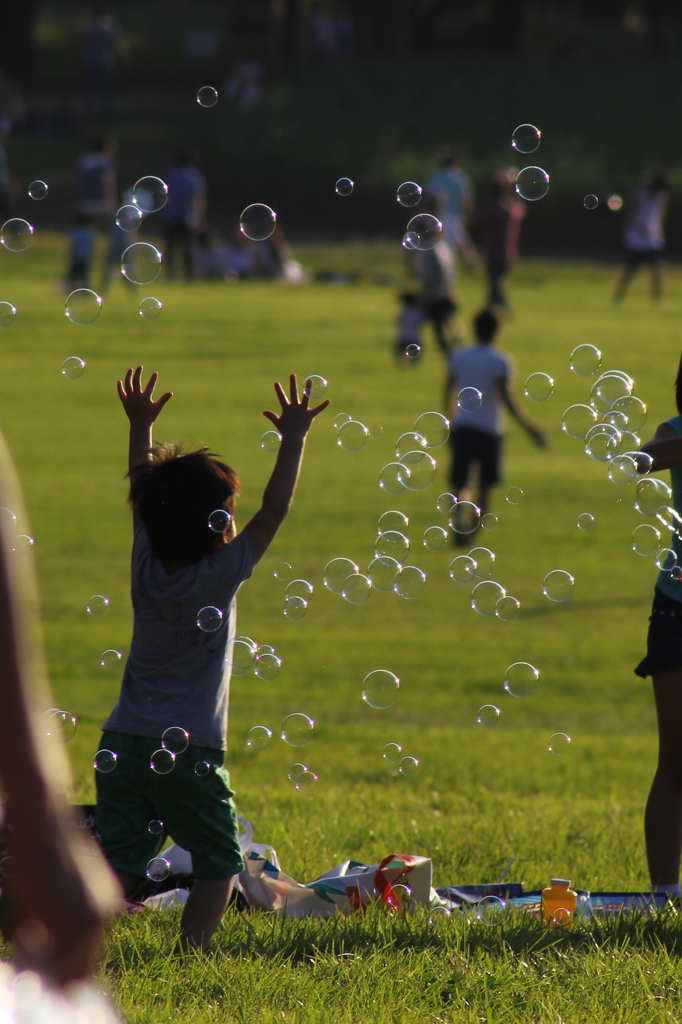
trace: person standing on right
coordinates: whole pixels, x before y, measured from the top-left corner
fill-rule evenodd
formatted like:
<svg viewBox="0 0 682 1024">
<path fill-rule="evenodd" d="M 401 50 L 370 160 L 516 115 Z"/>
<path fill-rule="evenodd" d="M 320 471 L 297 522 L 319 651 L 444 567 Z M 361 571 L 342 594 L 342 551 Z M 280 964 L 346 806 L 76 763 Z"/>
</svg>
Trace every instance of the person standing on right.
<svg viewBox="0 0 682 1024">
<path fill-rule="evenodd" d="M 206 229 L 206 182 L 203 174 L 197 169 L 194 154 L 187 149 L 179 152 L 173 165 L 166 173 L 165 180 L 168 187 L 168 200 L 163 209 L 162 216 L 165 224 L 166 242 L 166 260 L 169 277 L 175 277 L 176 250 L 181 250 L 184 276 L 188 282 L 194 275 L 194 246 L 197 233 Z"/>
<path fill-rule="evenodd" d="M 439 152 L 440 169 L 429 178 L 424 191 L 425 197 L 435 202 L 437 215 L 442 222 L 444 238 L 455 254 L 461 253 L 467 265 L 471 267 L 475 262 L 475 251 L 467 232 L 467 226 L 472 220 L 474 209 L 474 199 L 471 178 L 460 168 L 460 155 L 455 151 L 444 146 Z"/>
<path fill-rule="evenodd" d="M 518 257 L 518 241 L 521 222 L 525 215 L 525 205 L 514 196 L 514 183 L 516 172 L 501 171 L 492 182 L 490 201 L 482 207 L 475 221 L 475 237 L 485 261 L 488 284 L 487 307 L 492 310 L 499 309 L 510 310 L 509 300 L 503 288 L 503 279 Z"/>
<path fill-rule="evenodd" d="M 526 416 L 517 403 L 511 388 L 513 366 L 509 355 L 496 350 L 494 344 L 499 325 L 497 318 L 490 310 L 484 310 L 474 319 L 475 343 L 454 352 L 449 356 L 445 395 L 445 407 L 451 426 L 450 442 L 452 450 L 451 487 L 458 500 L 468 499 L 472 470 L 477 466 L 479 475 L 477 502 L 482 517 L 488 510 L 490 489 L 501 480 L 503 429 L 503 414 L 505 407 L 534 443 L 540 447 L 547 446 L 547 438 Z M 455 544 L 468 546 L 472 533 L 455 532 Z"/>
<path fill-rule="evenodd" d="M 625 255 L 625 266 L 618 281 L 613 298 L 614 304 L 619 305 L 625 298 L 630 283 L 640 266 L 649 266 L 651 270 L 651 296 L 652 302 L 660 301 L 662 289 L 664 240 L 663 227 L 663 220 L 670 195 L 668 179 L 663 175 L 658 175 L 651 178 L 646 185 L 637 189 L 634 199 L 634 208 L 626 223 L 623 236 L 623 244 Z"/>
</svg>

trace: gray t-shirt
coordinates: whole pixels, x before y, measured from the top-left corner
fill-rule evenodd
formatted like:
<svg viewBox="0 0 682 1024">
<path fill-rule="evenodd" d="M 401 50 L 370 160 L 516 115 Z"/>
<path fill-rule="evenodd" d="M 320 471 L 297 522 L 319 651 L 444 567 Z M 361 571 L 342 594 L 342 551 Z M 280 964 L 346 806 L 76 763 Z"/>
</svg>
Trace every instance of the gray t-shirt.
<svg viewBox="0 0 682 1024">
<path fill-rule="evenodd" d="M 118 703 L 102 728 L 129 734 L 161 738 L 166 728 L 177 726 L 189 732 L 191 744 L 225 750 L 226 746 L 231 651 L 236 627 L 236 593 L 242 582 L 251 576 L 254 564 L 253 547 L 248 533 L 241 533 L 234 540 L 194 563 L 175 572 L 167 572 L 159 559 L 152 554 L 146 531 L 140 523 L 135 530 L 132 559 L 132 599 L 134 614 L 134 631 Z M 197 613 L 205 606 L 215 606 L 223 612 L 222 625 L 215 632 L 205 632 L 197 626 Z"/>
</svg>

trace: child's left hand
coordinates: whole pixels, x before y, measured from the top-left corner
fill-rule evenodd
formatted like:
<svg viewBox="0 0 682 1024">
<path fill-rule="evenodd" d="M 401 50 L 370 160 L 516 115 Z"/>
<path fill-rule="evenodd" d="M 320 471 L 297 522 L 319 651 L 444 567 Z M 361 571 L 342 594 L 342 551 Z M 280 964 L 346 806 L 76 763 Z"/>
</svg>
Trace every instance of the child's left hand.
<svg viewBox="0 0 682 1024">
<path fill-rule="evenodd" d="M 131 424 L 151 425 L 172 396 L 171 392 L 166 393 L 157 400 L 153 398 L 154 389 L 158 379 L 158 372 L 152 373 L 147 384 L 143 388 L 141 379 L 143 370 L 143 366 L 138 366 L 135 370 L 129 369 L 126 374 L 124 382 L 118 381 L 117 386 L 119 396 L 125 412 Z"/>
<path fill-rule="evenodd" d="M 296 374 L 290 374 L 290 398 L 288 399 L 281 385 L 277 381 L 274 386 L 282 410 L 279 416 L 271 411 L 266 411 L 262 414 L 271 421 L 283 438 L 291 438 L 295 437 L 304 438 L 307 434 L 314 418 L 321 412 L 328 407 L 330 403 L 328 399 L 313 408 L 309 408 L 309 393 L 312 382 L 307 379 L 303 393 L 299 398 Z"/>
</svg>

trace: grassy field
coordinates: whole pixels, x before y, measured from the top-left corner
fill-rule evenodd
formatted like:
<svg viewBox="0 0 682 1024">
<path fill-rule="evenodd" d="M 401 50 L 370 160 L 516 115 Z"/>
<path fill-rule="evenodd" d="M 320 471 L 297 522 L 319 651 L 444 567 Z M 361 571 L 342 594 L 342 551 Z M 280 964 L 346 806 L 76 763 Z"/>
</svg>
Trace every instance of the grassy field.
<svg viewBox="0 0 682 1024">
<path fill-rule="evenodd" d="M 208 444 L 236 467 L 244 482 L 237 520 L 245 521 L 256 509 L 274 457 L 259 447 L 274 382 L 292 371 L 326 376 L 333 407 L 314 424 L 295 506 L 274 546 L 239 595 L 239 631 L 276 647 L 284 665 L 274 684 L 249 675 L 232 681 L 229 763 L 241 813 L 254 824 L 255 840 L 273 844 L 287 873 L 305 882 L 347 857 L 374 863 L 391 851 L 432 856 L 435 884 L 494 881 L 512 856 L 510 879 L 537 888 L 558 874 L 587 889 L 641 888 L 647 881 L 640 819 L 656 756 L 651 689 L 632 674 L 643 648 L 655 567 L 631 551 L 631 530 L 644 519 L 633 509 L 633 488 L 617 486 L 560 428 L 563 409 L 588 397 L 590 382 L 569 372 L 568 353 L 582 341 L 600 346 L 604 367 L 626 370 L 650 412 L 643 438 L 674 411 L 671 391 L 679 355 L 682 271 L 671 269 L 664 303 L 652 308 L 642 281 L 622 309 L 610 306 L 613 270 L 590 264 L 525 263 L 512 281 L 516 315 L 504 327 L 503 347 L 515 357 L 519 385 L 533 371 L 549 372 L 557 383 L 551 399 L 524 407 L 552 438 L 549 450 L 535 450 L 515 426 L 509 429 L 505 481 L 495 496 L 498 529 L 477 537 L 497 554 L 493 577 L 522 603 L 514 623 L 479 617 L 469 606 L 471 589 L 447 578 L 454 549 L 431 553 L 420 542 L 426 526 L 445 523 L 434 502 L 447 485 L 448 453 L 439 449 L 437 482 L 422 492 L 390 497 L 377 484 L 380 467 L 392 460 L 395 440 L 423 411 L 441 408 L 443 367 L 430 336 L 420 366 L 395 369 L 390 356 L 396 289 L 374 284 L 304 286 L 176 284 L 162 278 L 136 296 L 114 283 L 98 323 L 85 328 L 67 322 L 56 286 L 61 268 L 60 240 L 38 236 L 25 254 L 0 252 L 0 297 L 17 305 L 16 323 L 1 332 L 0 418 L 24 484 L 41 585 L 46 646 L 56 703 L 79 718 L 71 749 L 78 801 L 93 799 L 92 764 L 100 726 L 116 699 L 121 673 L 100 668 L 101 651 L 128 648 L 131 624 L 128 590 L 130 523 L 125 501 L 126 423 L 115 394 L 115 381 L 131 364 L 157 370 L 175 396 L 157 425 L 156 437 Z M 680 1018 L 678 957 L 682 934 L 676 918 L 581 925 L 568 935 L 548 935 L 534 922 L 428 924 L 428 915 L 400 921 L 372 912 L 346 920 L 295 922 L 229 915 L 216 937 L 214 956 L 182 964 L 167 959 L 178 918 L 172 911 L 118 921 L 108 942 L 105 974 L 130 1022 L 208 1021 L 674 1021 Z M 366 604 L 353 607 L 322 586 L 323 566 L 333 557 L 346 555 L 365 569 L 372 556 L 378 516 L 393 507 L 410 516 L 410 561 L 428 574 L 423 596 L 413 601 L 375 592 Z M 297 253 L 308 266 L 404 274 L 400 250 L 357 244 L 341 250 L 312 246 Z M 283 588 L 272 571 L 283 558 L 316 587 L 306 617 L 294 623 L 282 616 Z M 401 678 L 400 699 L 381 712 L 361 701 L 362 678 L 374 668 L 389 668 Z M 356 454 L 338 448 L 332 420 L 343 411 L 382 431 Z M 521 659 L 540 669 L 540 689 L 525 701 L 503 691 L 505 668 Z M 283 717 L 297 710 L 316 719 L 314 739 L 299 751 L 277 739 Z M 553 604 L 541 595 L 543 576 L 557 567 L 575 575 L 575 592 L 565 604 Z M 421 762 L 411 778 L 393 776 L 380 752 L 392 740 Z M 320 778 L 312 799 L 297 793 L 286 777 L 289 764 L 302 759 Z M 478 309 L 484 283 L 476 276 L 460 281 L 464 321 Z M 246 732 L 258 723 L 274 730 L 270 747 L 257 755 L 245 748 Z M 163 314 L 153 323 L 138 316 L 138 300 L 148 293 L 164 300 Z M 63 378 L 60 364 L 73 354 L 88 361 L 80 381 Z M 488 702 L 502 709 L 495 729 L 476 725 L 477 710 Z M 110 598 L 110 610 L 99 619 L 86 614 L 87 599 L 97 592 Z M 565 757 L 548 753 L 549 736 L 560 730 L 573 738 Z M 583 534 L 575 524 L 582 511 L 595 515 L 595 529 Z M 523 488 L 520 505 L 505 502 L 506 488 Z"/>
</svg>

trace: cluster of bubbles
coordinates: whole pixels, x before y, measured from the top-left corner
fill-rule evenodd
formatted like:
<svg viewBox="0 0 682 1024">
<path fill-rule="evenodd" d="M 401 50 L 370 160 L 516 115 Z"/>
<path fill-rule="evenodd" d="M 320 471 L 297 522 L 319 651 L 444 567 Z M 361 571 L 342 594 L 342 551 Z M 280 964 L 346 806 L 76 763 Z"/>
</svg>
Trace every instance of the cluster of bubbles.
<svg viewBox="0 0 682 1024">
<path fill-rule="evenodd" d="M 282 722 L 279 733 L 280 738 L 290 746 L 298 748 L 305 746 L 313 739 L 315 720 L 299 711 L 286 716 Z M 305 795 L 312 796 L 316 790 L 319 778 L 307 765 L 298 762 L 291 765 L 287 772 L 287 777 L 297 791 Z M 256 725 L 249 729 L 246 739 L 247 749 L 256 752 L 261 752 L 269 748 L 273 735 L 273 730 L 264 725 Z"/>
<path fill-rule="evenodd" d="M 252 672 L 261 680 L 271 682 L 278 678 L 282 667 L 282 659 L 277 656 L 275 647 L 267 644 L 258 644 L 248 636 L 240 635 L 234 638 L 226 653 L 226 662 L 230 665 L 233 676 L 239 677 L 244 676 Z"/>
</svg>

